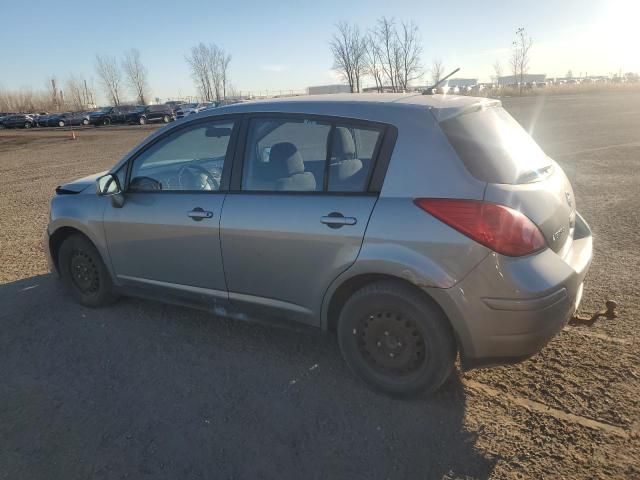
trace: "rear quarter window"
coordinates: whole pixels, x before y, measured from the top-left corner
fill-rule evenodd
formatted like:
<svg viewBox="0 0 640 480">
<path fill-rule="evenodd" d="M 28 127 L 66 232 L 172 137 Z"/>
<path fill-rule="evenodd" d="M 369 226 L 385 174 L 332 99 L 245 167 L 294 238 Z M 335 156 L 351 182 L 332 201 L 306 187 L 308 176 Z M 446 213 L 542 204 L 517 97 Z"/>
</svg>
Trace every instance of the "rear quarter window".
<svg viewBox="0 0 640 480">
<path fill-rule="evenodd" d="M 463 114 L 441 122 L 441 127 L 455 151 L 471 174 L 479 180 L 491 183 L 510 184 L 527 183 L 541 179 L 551 172 L 552 162 L 537 144 L 512 116 L 501 107 L 493 107 Z"/>
</svg>

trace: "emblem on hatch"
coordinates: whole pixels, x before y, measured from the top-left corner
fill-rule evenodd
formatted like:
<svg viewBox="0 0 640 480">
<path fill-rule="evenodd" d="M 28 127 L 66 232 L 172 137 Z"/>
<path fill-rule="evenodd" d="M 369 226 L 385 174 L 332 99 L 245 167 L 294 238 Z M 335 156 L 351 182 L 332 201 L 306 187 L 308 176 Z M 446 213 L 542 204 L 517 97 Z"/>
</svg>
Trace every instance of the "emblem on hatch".
<svg viewBox="0 0 640 480">
<path fill-rule="evenodd" d="M 572 197 L 571 193 L 567 191 L 566 193 L 565 191 L 565 195 L 568 205 L 571 207 L 573 207 Z"/>
</svg>

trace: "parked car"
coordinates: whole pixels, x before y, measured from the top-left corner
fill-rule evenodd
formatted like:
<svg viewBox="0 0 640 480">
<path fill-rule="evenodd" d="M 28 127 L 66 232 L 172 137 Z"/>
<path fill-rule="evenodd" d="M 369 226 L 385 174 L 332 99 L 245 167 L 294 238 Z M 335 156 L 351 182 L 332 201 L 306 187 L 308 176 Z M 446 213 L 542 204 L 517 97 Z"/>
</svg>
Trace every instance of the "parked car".
<svg viewBox="0 0 640 480">
<path fill-rule="evenodd" d="M 17 114 L 3 117 L 0 121 L 0 127 L 5 128 L 23 128 L 27 129 L 35 126 L 35 122 L 33 118 L 29 115 L 25 114 Z"/>
<path fill-rule="evenodd" d="M 89 120 L 90 124 L 98 126 L 105 126 L 113 124 L 121 124 L 128 123 L 128 115 L 140 107 L 141 106 L 119 106 L 117 107 L 105 107 L 89 114 Z"/>
<path fill-rule="evenodd" d="M 192 114 L 197 113 L 205 109 L 212 108 L 217 106 L 217 102 L 204 102 L 202 103 L 195 103 L 185 104 L 181 106 L 176 112 L 176 118 L 179 119 Z"/>
<path fill-rule="evenodd" d="M 183 101 L 168 101 L 164 104 L 167 105 L 175 112 L 183 105 L 186 103 Z"/>
<path fill-rule="evenodd" d="M 592 232 L 577 211 L 572 188 L 562 168 L 546 154 L 495 99 L 433 95 L 367 94 L 306 97 L 246 103 L 214 109 L 156 132 L 108 171 L 57 187 L 45 241 L 51 264 L 77 301 L 92 308 L 110 303 L 118 294 L 137 295 L 190 305 L 231 317 L 296 321 L 337 332 L 340 348 L 349 367 L 370 385 L 389 394 L 403 395 L 435 391 L 451 373 L 458 351 L 463 369 L 521 361 L 537 352 L 562 329 L 580 303 L 584 280 L 592 258 Z"/>
<path fill-rule="evenodd" d="M 84 112 L 64 112 L 66 113 L 52 114 L 42 116 L 37 118 L 37 124 L 41 127 L 57 127 L 72 126 L 89 125 L 90 121 L 89 113 Z"/>
<path fill-rule="evenodd" d="M 148 106 L 142 106 L 132 111 L 127 115 L 126 119 L 128 123 L 135 123 L 143 125 L 147 123 L 159 122 L 168 123 L 171 121 L 175 120 L 175 114 L 169 105 L 150 105 Z"/>
</svg>

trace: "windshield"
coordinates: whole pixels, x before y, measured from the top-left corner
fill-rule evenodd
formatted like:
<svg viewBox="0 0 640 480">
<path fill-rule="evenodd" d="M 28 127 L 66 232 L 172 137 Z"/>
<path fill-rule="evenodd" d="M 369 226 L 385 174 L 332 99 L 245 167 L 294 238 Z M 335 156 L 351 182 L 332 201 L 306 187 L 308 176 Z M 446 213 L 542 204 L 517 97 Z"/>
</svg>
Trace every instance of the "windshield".
<svg viewBox="0 0 640 480">
<path fill-rule="evenodd" d="M 491 183 L 514 184 L 534 181 L 551 172 L 551 161 L 537 144 L 512 116 L 501 107 L 493 107 L 487 109 L 461 115 L 441 122 L 441 127 L 458 155 L 472 175 L 480 180 Z"/>
</svg>

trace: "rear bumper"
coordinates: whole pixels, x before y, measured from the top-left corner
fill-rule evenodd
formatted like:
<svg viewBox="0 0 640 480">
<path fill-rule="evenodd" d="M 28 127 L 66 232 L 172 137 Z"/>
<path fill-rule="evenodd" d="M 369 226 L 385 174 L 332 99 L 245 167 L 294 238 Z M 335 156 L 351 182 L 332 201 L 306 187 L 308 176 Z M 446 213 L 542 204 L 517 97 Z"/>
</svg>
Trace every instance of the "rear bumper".
<svg viewBox="0 0 640 480">
<path fill-rule="evenodd" d="M 512 258 L 493 253 L 488 256 L 460 282 L 450 289 L 433 289 L 429 290 L 448 315 L 456 332 L 461 347 L 463 368 L 472 368 L 517 362 L 534 355 L 560 331 L 575 312 L 581 299 L 583 282 L 591 262 L 593 249 L 591 231 L 582 217 L 577 214 L 575 236 L 571 248 L 563 258 L 549 249 L 527 257 Z"/>
</svg>

